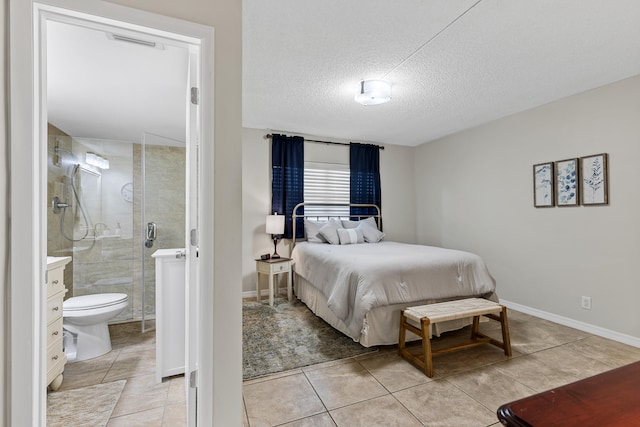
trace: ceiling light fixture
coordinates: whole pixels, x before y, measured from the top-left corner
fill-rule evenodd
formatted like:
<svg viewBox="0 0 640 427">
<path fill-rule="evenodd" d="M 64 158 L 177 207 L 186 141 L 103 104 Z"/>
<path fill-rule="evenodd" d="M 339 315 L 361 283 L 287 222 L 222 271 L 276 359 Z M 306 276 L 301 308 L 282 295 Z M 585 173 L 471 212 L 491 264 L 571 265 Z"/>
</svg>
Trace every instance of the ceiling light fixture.
<svg viewBox="0 0 640 427">
<path fill-rule="evenodd" d="M 363 105 L 376 105 L 388 102 L 391 98 L 391 84 L 383 79 L 388 77 L 392 73 L 410 60 L 420 52 L 445 31 L 484 0 L 476 0 L 473 4 L 430 38 L 417 48 L 410 54 L 391 69 L 382 75 L 381 79 L 363 80 L 360 83 L 355 98 L 356 101 Z"/>
<path fill-rule="evenodd" d="M 106 158 L 94 153 L 88 152 L 85 157 L 85 163 L 102 169 L 109 169 L 109 160 Z"/>
<path fill-rule="evenodd" d="M 366 106 L 371 105 L 379 105 L 388 102 L 391 98 L 391 85 L 388 81 L 372 79 L 374 80 L 362 80 L 358 87 L 358 91 L 355 96 L 355 100 L 359 103 Z"/>
</svg>

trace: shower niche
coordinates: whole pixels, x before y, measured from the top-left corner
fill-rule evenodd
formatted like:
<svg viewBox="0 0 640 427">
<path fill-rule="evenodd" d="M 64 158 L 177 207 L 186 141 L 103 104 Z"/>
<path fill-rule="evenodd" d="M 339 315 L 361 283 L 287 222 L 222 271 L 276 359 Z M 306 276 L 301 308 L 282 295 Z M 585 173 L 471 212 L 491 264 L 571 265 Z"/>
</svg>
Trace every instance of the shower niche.
<svg viewBox="0 0 640 427">
<path fill-rule="evenodd" d="M 72 137 L 50 125 L 48 141 L 48 174 L 47 255 L 52 256 L 72 256 L 72 262 L 65 271 L 66 298 L 97 293 L 127 293 L 131 304 L 114 321 L 143 320 L 143 329 L 152 328 L 155 317 L 155 265 L 151 254 L 158 249 L 185 246 L 185 147 L 183 143 L 145 133 L 140 142 Z M 156 223 L 156 237 L 152 247 L 145 246 L 147 222 Z"/>
</svg>

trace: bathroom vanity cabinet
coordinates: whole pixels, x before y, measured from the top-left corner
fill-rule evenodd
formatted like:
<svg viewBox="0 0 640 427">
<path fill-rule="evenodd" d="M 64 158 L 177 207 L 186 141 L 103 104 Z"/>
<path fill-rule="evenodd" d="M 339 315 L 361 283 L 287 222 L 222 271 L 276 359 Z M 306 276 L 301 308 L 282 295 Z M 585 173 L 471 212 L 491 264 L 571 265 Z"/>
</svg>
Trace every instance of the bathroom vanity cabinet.
<svg viewBox="0 0 640 427">
<path fill-rule="evenodd" d="M 66 290 L 64 283 L 64 272 L 65 266 L 73 259 L 70 257 L 47 257 L 47 278 L 46 282 L 47 308 L 46 314 L 47 332 L 47 352 L 46 356 L 47 376 L 47 383 L 50 389 L 55 391 L 61 386 L 63 378 L 63 373 L 66 362 L 66 356 L 63 350 L 63 300 Z"/>
<path fill-rule="evenodd" d="M 156 382 L 161 383 L 163 378 L 185 373 L 185 329 L 186 325 L 185 318 L 185 249 L 159 249 L 151 255 L 155 259 L 156 289 Z"/>
</svg>

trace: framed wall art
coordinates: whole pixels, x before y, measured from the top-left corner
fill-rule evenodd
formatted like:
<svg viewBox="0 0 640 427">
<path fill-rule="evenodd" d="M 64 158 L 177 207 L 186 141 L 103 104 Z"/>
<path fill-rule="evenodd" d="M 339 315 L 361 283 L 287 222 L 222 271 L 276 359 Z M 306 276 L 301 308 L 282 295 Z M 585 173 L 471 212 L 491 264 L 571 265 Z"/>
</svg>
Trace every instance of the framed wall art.
<svg viewBox="0 0 640 427">
<path fill-rule="evenodd" d="M 579 190 L 580 186 L 578 166 L 578 158 L 574 158 L 555 162 L 555 174 L 556 202 L 558 207 L 562 207 L 579 206 Z"/>
<path fill-rule="evenodd" d="M 584 206 L 603 205 L 608 205 L 608 156 L 605 152 L 601 154 L 593 155 L 580 158 L 581 196 L 581 201 Z"/>
<path fill-rule="evenodd" d="M 554 166 L 553 162 L 544 163 L 533 165 L 534 200 L 534 207 L 553 207 L 555 203 L 554 192 Z"/>
</svg>

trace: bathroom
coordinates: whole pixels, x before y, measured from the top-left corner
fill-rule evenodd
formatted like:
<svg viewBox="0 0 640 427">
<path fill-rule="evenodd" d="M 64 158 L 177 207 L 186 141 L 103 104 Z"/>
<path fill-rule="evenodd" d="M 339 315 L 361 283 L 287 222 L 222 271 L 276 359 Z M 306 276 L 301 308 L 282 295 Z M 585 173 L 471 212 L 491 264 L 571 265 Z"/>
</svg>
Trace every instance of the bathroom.
<svg viewBox="0 0 640 427">
<path fill-rule="evenodd" d="M 153 330 L 155 323 L 155 261 L 152 255 L 157 249 L 185 248 L 186 111 L 185 92 L 187 87 L 188 53 L 184 46 L 171 44 L 168 40 L 156 41 L 139 39 L 102 27 L 92 29 L 83 24 L 50 20 L 47 24 L 47 251 L 47 257 L 72 257 L 64 270 L 65 300 L 99 294 L 97 305 L 103 305 L 106 294 L 127 295 L 126 308 L 110 319 L 109 324 L 138 321 L 142 332 Z"/>
<path fill-rule="evenodd" d="M 48 386 L 53 393 L 92 384 L 117 384 L 118 377 L 112 375 L 149 377 L 157 368 L 155 362 L 156 328 L 156 260 L 151 256 L 160 249 L 185 247 L 185 203 L 186 149 L 184 143 L 146 133 L 140 142 L 72 137 L 49 123 L 48 129 L 47 178 L 47 257 L 70 257 L 71 261 L 64 267 L 64 302 L 63 350 L 67 360 L 62 373 Z M 102 355 L 103 350 L 81 350 L 74 327 L 67 317 L 69 299 L 90 295 L 100 298 L 106 294 L 124 294 L 127 298 L 124 308 L 108 321 L 112 336 L 115 330 L 114 350 Z M 143 406 L 128 410 L 125 401 L 119 403 L 113 410 L 112 416 L 127 416 L 126 411 L 134 412 Z M 129 352 L 125 359 L 130 359 L 133 350 L 143 363 L 135 362 L 126 368 L 119 362 Z M 147 222 L 156 224 L 155 240 L 147 238 Z M 184 405 L 182 397 L 175 405 L 180 423 L 183 419 Z M 162 385 L 173 388 L 184 381 L 177 379 Z M 123 377 L 134 387 L 135 382 Z M 47 418 L 55 424 L 57 418 Z M 75 415 L 83 410 L 73 409 Z"/>
<path fill-rule="evenodd" d="M 137 325 L 138 335 L 132 334 L 129 341 L 155 335 L 155 260 L 150 256 L 160 248 L 185 248 L 185 209 L 193 213 L 198 199 L 194 190 L 187 193 L 184 176 L 190 176 L 189 190 L 194 189 L 198 164 L 194 142 L 200 135 L 190 119 L 197 110 L 187 98 L 190 80 L 188 69 L 198 60 L 199 50 L 180 39 L 164 39 L 146 44 L 117 40 L 105 33 L 106 25 L 96 25 L 97 29 L 74 17 L 61 22 L 48 19 L 40 30 L 47 28 L 39 55 L 46 69 L 40 70 L 39 107 L 37 147 L 34 151 L 35 174 L 27 167 L 20 168 L 28 174 L 21 180 L 37 194 L 37 203 L 28 210 L 39 218 L 30 229 L 38 235 L 38 242 L 32 239 L 39 250 L 29 260 L 43 275 L 44 281 L 34 281 L 31 301 L 46 314 L 29 336 L 39 343 L 31 366 L 39 366 L 38 384 L 49 384 L 49 360 L 66 361 L 66 357 L 49 354 L 52 335 L 62 340 L 62 318 L 53 318 L 51 311 L 61 315 L 63 310 L 62 297 L 59 305 L 48 306 L 52 288 L 66 299 L 117 292 L 126 296 L 126 307 L 109 320 L 110 326 Z M 64 259 L 64 278 L 50 273 L 50 257 Z M 116 332 L 113 351 L 109 352 L 112 368 L 119 368 L 115 353 L 124 351 Z M 156 223 L 154 242 L 148 242 L 147 223 Z M 145 349 L 140 359 L 152 364 L 154 357 Z M 66 363 L 64 383 L 69 384 L 67 369 L 84 363 Z M 46 398 L 63 393 L 49 388 Z M 190 230 L 198 229 L 191 215 L 189 219 Z M 131 376 L 126 387 L 138 389 Z M 144 41 L 160 39 L 154 34 L 146 35 Z M 91 367 L 82 373 L 88 378 L 95 369 Z M 61 327 L 52 331 L 49 318 Z M 189 165 L 185 170 L 185 153 L 190 153 Z M 122 402 L 131 401 L 124 388 Z M 42 409 L 42 399 L 33 406 Z M 40 284 L 48 283 L 44 294 Z M 152 348 L 153 342 L 144 343 Z"/>
<path fill-rule="evenodd" d="M 129 305 L 109 323 L 141 321 L 143 331 L 153 328 L 155 317 L 155 263 L 151 256 L 157 248 L 179 248 L 185 245 L 185 148 L 183 143 L 154 135 L 145 135 L 145 144 L 131 142 L 72 137 L 49 124 L 48 149 L 48 172 L 47 255 L 56 257 L 71 256 L 73 261 L 65 267 L 66 299 L 84 295 L 110 293 L 125 293 L 128 297 Z M 146 227 L 142 225 L 151 222 L 156 224 L 157 236 L 151 247 L 146 247 Z M 85 163 L 88 155 L 96 155 L 105 160 L 101 167 Z M 67 207 L 54 207 L 56 196 L 58 203 Z"/>
</svg>

